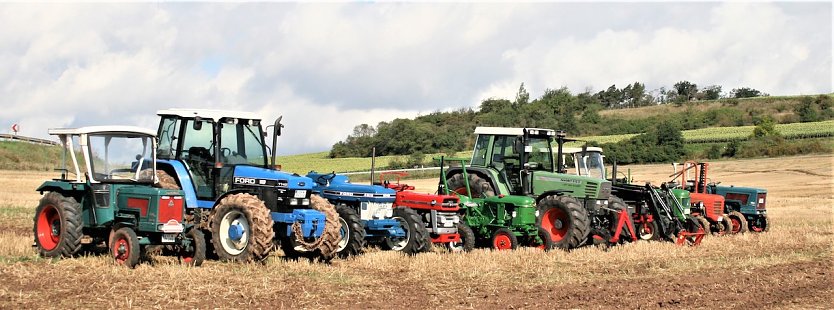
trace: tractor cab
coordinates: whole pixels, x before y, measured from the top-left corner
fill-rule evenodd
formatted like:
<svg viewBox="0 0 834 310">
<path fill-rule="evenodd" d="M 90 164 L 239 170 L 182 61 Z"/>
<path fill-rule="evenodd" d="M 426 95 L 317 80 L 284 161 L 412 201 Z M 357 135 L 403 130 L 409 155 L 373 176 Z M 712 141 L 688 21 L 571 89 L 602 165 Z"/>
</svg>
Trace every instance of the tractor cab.
<svg viewBox="0 0 834 310">
<path fill-rule="evenodd" d="M 604 162 L 605 157 L 602 153 L 602 148 L 598 147 L 586 147 L 583 152 L 583 148 L 573 148 L 565 147 L 563 150 L 563 160 L 564 164 L 562 169 L 567 172 L 569 166 L 570 167 L 574 168 L 575 175 L 584 176 L 605 180 L 607 178 L 607 174 Z"/>
</svg>

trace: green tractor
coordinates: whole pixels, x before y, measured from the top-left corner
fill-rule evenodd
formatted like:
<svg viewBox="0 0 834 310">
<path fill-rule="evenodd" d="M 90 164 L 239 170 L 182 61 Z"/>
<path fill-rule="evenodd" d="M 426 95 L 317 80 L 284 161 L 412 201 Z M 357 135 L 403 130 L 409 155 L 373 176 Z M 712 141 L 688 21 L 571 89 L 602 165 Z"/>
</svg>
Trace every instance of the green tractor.
<svg viewBox="0 0 834 310">
<path fill-rule="evenodd" d="M 156 145 L 155 132 L 146 129 L 126 126 L 95 126 L 72 129 L 50 129 L 49 133 L 59 137 L 64 147 L 64 163 L 61 178 L 44 182 L 37 190 L 43 194 L 34 216 L 34 246 L 41 257 L 72 257 L 86 248 L 92 250 L 103 242 L 107 245 L 116 262 L 132 268 L 138 264 L 147 247 L 159 245 L 172 250 L 186 263 L 195 266 L 201 265 L 206 255 L 206 246 L 204 237 L 200 230 L 184 223 L 184 200 L 182 191 L 152 187 L 157 184 L 155 155 Z M 66 168 L 67 153 L 72 161 L 72 170 Z M 78 156 L 82 156 L 85 166 L 80 165 Z"/>
<path fill-rule="evenodd" d="M 477 136 L 468 174 L 464 174 L 462 168 L 451 168 L 446 174 L 447 183 L 451 190 L 460 193 L 467 184 L 471 185 L 472 197 L 481 198 L 505 195 L 515 195 L 531 197 L 535 199 L 539 213 L 538 222 L 548 232 L 556 247 L 566 249 L 579 247 L 587 243 L 593 231 L 595 236 L 610 234 L 614 222 L 618 215 L 627 208 L 620 199 L 611 196 L 611 182 L 597 178 L 567 174 L 556 167 L 562 167 L 561 149 L 564 143 L 571 140 L 565 138 L 565 132 L 548 129 L 528 128 L 479 127 L 474 131 Z M 552 145 L 555 141 L 558 145 L 558 156 L 554 159 Z"/>
<path fill-rule="evenodd" d="M 461 238 L 461 242 L 451 242 L 449 246 L 453 252 L 468 251 L 476 244 L 487 244 L 495 250 L 506 250 L 515 249 L 520 245 L 531 246 L 547 251 L 555 247 L 550 233 L 537 223 L 538 212 L 534 199 L 526 196 L 499 195 L 475 197 L 476 190 L 468 183 L 469 175 L 467 171 L 465 158 L 453 158 L 445 159 L 441 157 L 440 161 L 441 171 L 440 187 L 438 192 L 446 195 L 457 194 L 460 199 L 461 222 L 456 225 Z M 460 164 L 452 169 L 458 169 L 464 177 L 463 186 L 450 191 L 446 178 L 442 178 L 446 159 Z"/>
</svg>

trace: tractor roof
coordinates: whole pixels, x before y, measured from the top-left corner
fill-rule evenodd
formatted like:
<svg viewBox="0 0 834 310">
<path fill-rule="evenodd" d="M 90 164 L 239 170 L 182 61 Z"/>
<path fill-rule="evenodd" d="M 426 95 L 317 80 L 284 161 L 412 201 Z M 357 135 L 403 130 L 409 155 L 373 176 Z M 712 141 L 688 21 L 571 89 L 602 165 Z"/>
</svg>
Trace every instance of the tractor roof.
<svg viewBox="0 0 834 310">
<path fill-rule="evenodd" d="M 564 149 L 563 147 L 563 154 L 569 154 L 580 153 L 582 152 L 582 148 L 569 147 L 565 147 Z M 603 152 L 602 148 L 589 146 L 586 149 L 587 152 L 596 152 L 601 153 Z M 554 152 L 558 151 L 554 149 Z"/>
<path fill-rule="evenodd" d="M 477 127 L 475 130 L 475 134 L 480 134 L 503 135 L 519 136 L 523 135 L 525 129 L 529 131 L 539 131 L 539 134 L 546 134 L 550 136 L 555 136 L 555 130 L 549 129 L 533 128 L 520 128 L 498 127 Z"/>
<path fill-rule="evenodd" d="M 205 109 L 182 109 L 176 108 L 157 111 L 157 115 L 173 115 L 186 118 L 193 118 L 198 116 L 204 119 L 210 119 L 214 121 L 218 121 L 223 118 L 235 118 L 253 120 L 261 120 L 262 118 L 257 114 L 252 112 Z"/>
<path fill-rule="evenodd" d="M 115 126 L 91 126 L 76 128 L 56 128 L 48 129 L 48 133 L 51 135 L 70 135 L 93 134 L 111 134 L 131 136 L 156 136 L 156 131 L 141 127 L 131 126 L 113 125 Z"/>
</svg>

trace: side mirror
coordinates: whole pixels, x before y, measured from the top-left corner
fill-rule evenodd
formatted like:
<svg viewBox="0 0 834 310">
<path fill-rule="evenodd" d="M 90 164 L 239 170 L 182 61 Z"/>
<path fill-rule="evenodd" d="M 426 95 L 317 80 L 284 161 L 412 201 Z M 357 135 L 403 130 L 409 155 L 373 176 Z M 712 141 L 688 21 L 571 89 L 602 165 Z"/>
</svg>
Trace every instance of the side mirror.
<svg viewBox="0 0 834 310">
<path fill-rule="evenodd" d="M 193 125 L 193 130 L 198 131 L 200 131 L 202 127 L 202 118 L 198 116 L 194 118 Z"/>
<path fill-rule="evenodd" d="M 274 123 L 274 132 L 275 136 L 280 136 L 281 134 L 282 128 L 284 127 L 281 123 L 282 117 L 284 116 L 279 116 Z"/>
</svg>

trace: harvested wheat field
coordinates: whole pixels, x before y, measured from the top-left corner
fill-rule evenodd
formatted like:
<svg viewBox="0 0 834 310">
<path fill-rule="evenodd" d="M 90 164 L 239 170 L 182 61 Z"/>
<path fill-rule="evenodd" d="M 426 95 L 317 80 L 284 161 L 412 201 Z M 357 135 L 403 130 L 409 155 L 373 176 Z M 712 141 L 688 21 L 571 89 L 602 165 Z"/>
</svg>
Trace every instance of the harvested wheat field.
<svg viewBox="0 0 834 310">
<path fill-rule="evenodd" d="M 769 232 L 718 237 L 708 236 L 699 247 L 680 247 L 669 243 L 643 242 L 603 250 L 588 247 L 569 252 L 555 251 L 546 253 L 531 249 L 503 252 L 480 250 L 463 254 L 436 252 L 409 257 L 396 253 L 373 250 L 357 258 L 334 261 L 331 265 L 284 261 L 275 254 L 264 263 L 238 264 L 209 261 L 199 268 L 187 268 L 168 258 L 157 258 L 153 264 L 143 264 L 132 270 L 111 264 L 109 255 L 57 260 L 39 259 L 32 248 L 32 218 L 39 196 L 33 189 L 52 174 L 29 172 L 0 171 L 0 263 L 0 308 L 236 308 L 578 308 L 582 309 L 603 308 L 830 308 L 834 301 L 834 272 L 832 265 L 834 238 L 834 155 L 712 162 L 709 177 L 722 183 L 767 188 L 769 192 L 768 210 L 772 225 Z M 662 182 L 673 171 L 670 165 L 627 166 L 638 182 Z M 418 190 L 434 191 L 436 180 L 417 180 Z"/>
</svg>

